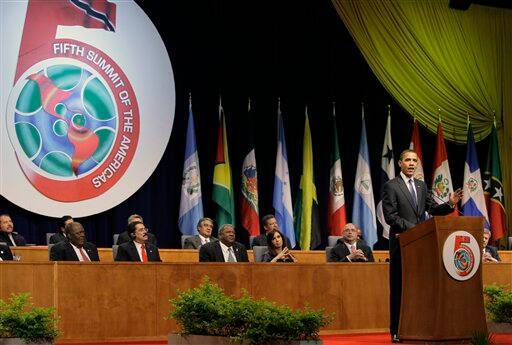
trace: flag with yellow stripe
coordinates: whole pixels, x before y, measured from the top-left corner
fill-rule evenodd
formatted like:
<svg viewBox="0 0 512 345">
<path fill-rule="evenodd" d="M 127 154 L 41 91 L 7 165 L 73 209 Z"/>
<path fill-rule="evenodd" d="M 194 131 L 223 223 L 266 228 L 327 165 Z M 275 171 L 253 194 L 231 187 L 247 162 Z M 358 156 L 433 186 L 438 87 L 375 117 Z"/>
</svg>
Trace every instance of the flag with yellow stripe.
<svg viewBox="0 0 512 345">
<path fill-rule="evenodd" d="M 235 213 L 232 180 L 227 141 L 225 118 L 222 106 L 221 104 L 219 107 L 219 124 L 217 146 L 217 151 L 215 163 L 213 179 L 212 198 L 213 201 L 216 205 L 216 220 L 219 227 L 225 224 L 234 224 L 235 220 Z"/>
<path fill-rule="evenodd" d="M 313 154 L 311 134 L 307 112 L 307 108 L 306 111 L 303 148 L 303 171 L 301 179 L 299 192 L 297 196 L 294 211 L 295 226 L 296 238 L 299 239 L 300 248 L 303 250 L 315 249 L 321 245 L 321 239 L 318 212 L 318 206 L 316 188 L 314 183 L 313 160 Z"/>
</svg>

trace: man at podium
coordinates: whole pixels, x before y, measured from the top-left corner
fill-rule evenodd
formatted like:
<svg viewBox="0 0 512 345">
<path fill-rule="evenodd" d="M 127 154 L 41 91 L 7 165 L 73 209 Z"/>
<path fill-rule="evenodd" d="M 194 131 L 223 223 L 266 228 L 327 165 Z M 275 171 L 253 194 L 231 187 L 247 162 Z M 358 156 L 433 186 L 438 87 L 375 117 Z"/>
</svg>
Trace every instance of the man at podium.
<svg viewBox="0 0 512 345">
<path fill-rule="evenodd" d="M 413 227 L 424 220 L 425 212 L 431 215 L 445 215 L 453 212 L 453 208 L 462 199 L 462 190 L 458 189 L 450 194 L 448 203 L 437 204 L 432 195 L 427 190 L 425 182 L 414 177 L 418 163 L 418 157 L 415 151 L 407 149 L 400 154 L 398 163 L 401 170 L 399 175 L 384 185 L 382 199 L 383 211 L 386 222 L 390 225 L 389 247 L 390 259 L 390 331 L 393 342 L 398 342 L 398 330 L 400 313 L 402 280 L 401 257 L 399 242 L 397 235 Z"/>
</svg>

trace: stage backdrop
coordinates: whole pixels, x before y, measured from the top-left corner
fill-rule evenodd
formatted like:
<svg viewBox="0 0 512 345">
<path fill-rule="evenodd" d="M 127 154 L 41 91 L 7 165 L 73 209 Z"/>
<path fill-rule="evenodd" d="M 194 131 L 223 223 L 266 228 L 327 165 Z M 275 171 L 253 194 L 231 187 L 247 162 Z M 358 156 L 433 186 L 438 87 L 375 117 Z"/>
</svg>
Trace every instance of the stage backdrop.
<svg viewBox="0 0 512 345">
<path fill-rule="evenodd" d="M 233 1 L 197 1 L 143 2 L 139 4 L 157 28 L 140 36 L 138 22 L 141 18 L 123 22 L 121 14 L 124 2 L 118 3 L 116 30 L 133 32 L 135 41 L 127 40 L 117 61 L 135 59 L 137 65 L 122 67 L 134 87 L 140 109 L 144 106 L 151 107 L 151 112 L 140 112 L 141 129 L 139 137 L 151 138 L 151 142 L 141 146 L 140 140 L 129 170 L 112 189 L 122 190 L 127 199 L 114 207 L 94 215 L 76 218 L 85 225 L 88 239 L 100 246 L 111 246 L 113 234 L 124 230 L 127 217 L 133 213 L 141 213 L 147 226 L 157 235 L 160 247 L 179 248 L 181 234 L 177 228 L 186 133 L 191 92 L 201 175 L 202 198 L 205 216 L 214 216 L 215 212 L 211 198 L 217 139 L 219 95 L 224 106 L 236 212 L 237 238 L 248 244 L 248 236 L 239 219 L 241 170 L 249 131 L 253 131 L 258 174 L 259 214 L 273 213 L 272 202 L 277 142 L 277 104 L 280 97 L 287 144 L 292 201 L 296 200 L 302 169 L 305 106 L 308 106 L 313 152 L 313 165 L 323 246 L 327 237 L 327 213 L 332 129 L 332 101 L 336 102 L 337 126 L 347 215 L 351 220 L 354 182 L 361 129 L 361 103 L 364 103 L 371 174 L 376 203 L 380 200 L 380 166 L 388 109 L 391 104 L 392 139 L 395 156 L 409 146 L 413 120 L 387 93 L 373 74 L 329 1 L 311 1 L 298 3 L 293 1 L 260 2 L 249 5 Z M 56 231 L 56 219 L 29 211 L 32 207 L 31 202 L 18 206 L 13 202 L 22 188 L 32 188 L 28 182 L 4 177 L 3 185 L 11 191 L 0 196 L 0 209 L 10 212 L 17 230 L 32 243 L 44 244 L 46 232 Z M 461 186 L 466 145 L 447 144 L 448 156 L 455 187 Z M 162 158 L 153 173 L 153 165 L 141 163 L 139 150 L 155 150 L 153 144 L 166 142 L 164 127 L 169 129 L 172 124 L 172 133 Z M 420 127 L 425 175 L 430 185 L 436 137 Z M 16 169 L 22 175 L 14 154 L 21 154 L 10 144 L 2 144 L 1 171 Z M 132 167 L 140 174 L 150 178 L 140 187 L 125 178 Z M 153 42 L 158 45 L 159 33 L 167 49 L 154 58 L 146 47 Z M 167 99 L 153 103 L 138 94 L 158 92 L 166 90 Z M 166 60 L 168 53 L 172 66 L 155 76 L 155 69 L 161 59 Z M 481 167 L 486 160 L 487 142 L 483 140 L 477 144 Z M 144 121 L 155 121 L 162 132 L 144 133 Z M 172 79 L 162 83 L 160 75 L 174 76 L 176 95 L 176 110 L 173 122 L 174 98 Z M 85 215 L 76 209 L 58 208 L 62 214 Z M 133 75 L 145 78 L 135 89 Z M 379 236 L 378 248 L 386 248 L 388 243 Z M 248 117 L 248 98 L 251 98 L 252 118 Z M 12 74 L 7 79 L 12 90 L 14 78 Z M 18 47 L 8 53 L 17 57 Z M 110 34 L 103 29 L 95 29 L 100 34 Z M 134 9 L 143 19 L 142 11 Z M 12 120 L 15 114 L 5 114 Z M 90 205 L 91 210 L 97 209 L 97 205 Z M 72 30 L 88 30 L 79 27 Z"/>
</svg>

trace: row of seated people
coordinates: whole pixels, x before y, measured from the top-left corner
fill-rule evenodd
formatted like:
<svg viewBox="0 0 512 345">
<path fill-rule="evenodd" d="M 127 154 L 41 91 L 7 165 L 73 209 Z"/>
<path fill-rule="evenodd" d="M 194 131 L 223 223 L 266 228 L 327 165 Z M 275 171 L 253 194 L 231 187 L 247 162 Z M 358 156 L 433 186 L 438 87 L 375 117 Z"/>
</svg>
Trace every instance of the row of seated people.
<svg viewBox="0 0 512 345">
<path fill-rule="evenodd" d="M 201 262 L 247 262 L 248 258 L 246 248 L 235 240 L 235 231 L 232 225 L 226 224 L 219 229 L 219 240 L 212 236 L 213 226 L 213 220 L 209 218 L 202 218 L 197 225 L 198 235 L 184 237 L 182 244 L 183 248 L 192 249 L 199 249 L 199 258 Z M 62 230 L 50 237 L 50 259 L 54 261 L 100 261 L 96 247 L 85 240 L 85 232 L 81 224 L 73 221 L 72 216 L 63 216 L 60 226 Z M 128 218 L 128 225 L 127 230 L 118 236 L 115 257 L 115 261 L 161 261 L 156 242 L 156 237 L 148 231 L 139 215 L 133 215 Z M 254 251 L 255 261 L 272 262 L 298 262 L 289 249 L 289 241 L 279 230 L 278 223 L 273 215 L 267 215 L 261 219 L 266 233 L 256 237 L 251 241 Z M 374 257 L 371 249 L 360 237 L 361 231 L 355 224 L 349 223 L 344 227 L 342 235 L 334 246 L 326 248 L 327 262 L 374 262 Z M 0 242 L 15 245 L 22 245 L 26 243 L 22 236 L 13 231 L 13 222 L 8 214 L 0 214 Z M 484 262 L 499 262 L 500 258 L 495 248 L 488 246 L 490 234 L 487 230 L 484 234 L 484 250 L 482 258 Z M 8 246 L 0 245 L 0 260 L 12 260 L 12 255 Z"/>
</svg>

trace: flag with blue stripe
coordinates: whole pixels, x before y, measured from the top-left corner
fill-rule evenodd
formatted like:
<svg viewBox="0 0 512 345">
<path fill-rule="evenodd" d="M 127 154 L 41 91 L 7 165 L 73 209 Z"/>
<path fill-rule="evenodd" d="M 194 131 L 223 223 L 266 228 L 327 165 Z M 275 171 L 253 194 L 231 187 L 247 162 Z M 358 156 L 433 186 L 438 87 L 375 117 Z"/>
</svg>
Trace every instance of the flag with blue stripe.
<svg viewBox="0 0 512 345">
<path fill-rule="evenodd" d="M 360 146 L 356 173 L 356 177 L 354 185 L 354 198 L 353 205 L 352 222 L 360 227 L 363 234 L 363 238 L 371 248 L 378 240 L 377 235 L 376 214 L 370 167 L 368 148 L 364 117 L 364 110 L 363 110 Z"/>
<path fill-rule="evenodd" d="M 481 175 L 473 133 L 471 124 L 469 124 L 467 138 L 467 150 L 464 174 L 462 206 L 462 212 L 464 216 L 481 216 L 485 217 L 485 228 L 490 229 L 489 221 L 483 189 Z"/>
<path fill-rule="evenodd" d="M 180 230 L 183 235 L 193 235 L 197 234 L 197 223 L 203 216 L 203 211 L 201 191 L 201 185 L 199 163 L 196 142 L 193 117 L 192 108 L 189 104 L 189 114 L 184 162 L 182 181 L 181 195 L 179 217 L 178 221 Z"/>
<path fill-rule="evenodd" d="M 281 113 L 279 108 L 278 113 L 278 131 L 277 150 L 275 176 L 273 198 L 273 205 L 275 212 L 275 217 L 281 232 L 289 239 L 290 248 L 294 248 L 296 244 L 295 234 L 293 224 L 293 213 L 288 165 L 286 145 L 284 128 Z"/>
</svg>

